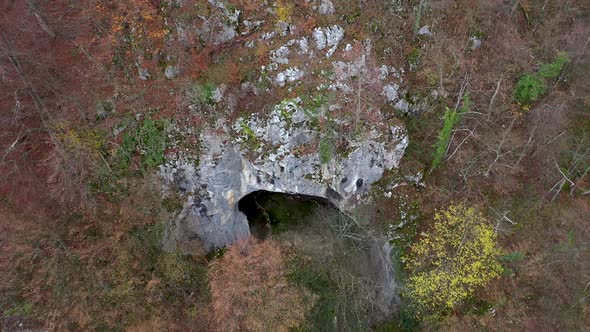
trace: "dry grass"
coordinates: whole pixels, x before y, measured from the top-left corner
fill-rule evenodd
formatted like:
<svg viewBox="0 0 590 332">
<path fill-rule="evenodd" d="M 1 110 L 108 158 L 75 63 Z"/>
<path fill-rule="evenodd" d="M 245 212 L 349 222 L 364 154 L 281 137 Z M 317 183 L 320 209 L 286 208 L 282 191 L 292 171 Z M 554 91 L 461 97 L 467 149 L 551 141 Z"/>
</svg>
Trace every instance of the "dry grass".
<svg viewBox="0 0 590 332">
<path fill-rule="evenodd" d="M 288 284 L 287 271 L 284 257 L 279 246 L 276 242 L 269 240 L 259 243 L 252 240 L 245 243 L 239 243 L 229 248 L 223 257 L 211 264 L 210 278 L 213 318 L 216 330 L 223 331 L 287 331 L 300 325 L 305 317 L 306 312 L 311 308 L 314 302 L 312 294 Z"/>
</svg>

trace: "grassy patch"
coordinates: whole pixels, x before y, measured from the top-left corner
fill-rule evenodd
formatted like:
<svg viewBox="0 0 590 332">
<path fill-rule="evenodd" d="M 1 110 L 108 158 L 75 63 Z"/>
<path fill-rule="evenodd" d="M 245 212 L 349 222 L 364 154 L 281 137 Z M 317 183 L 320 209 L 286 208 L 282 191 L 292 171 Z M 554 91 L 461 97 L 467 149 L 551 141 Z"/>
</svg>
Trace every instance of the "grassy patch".
<svg viewBox="0 0 590 332">
<path fill-rule="evenodd" d="M 139 145 L 142 158 L 142 163 L 145 168 L 152 168 L 157 166 L 165 161 L 164 152 L 166 145 L 166 136 L 164 132 L 165 121 L 155 121 L 151 119 L 145 119 L 139 128 L 138 135 L 138 145 Z"/>
<path fill-rule="evenodd" d="M 332 158 L 334 149 L 332 139 L 330 135 L 324 135 L 321 139 L 319 143 L 319 152 L 320 160 L 322 164 L 327 164 Z"/>
<path fill-rule="evenodd" d="M 171 213 L 173 213 L 179 211 L 183 206 L 185 201 L 181 195 L 175 192 L 162 199 L 162 207 L 167 211 Z"/>
<path fill-rule="evenodd" d="M 138 158 L 138 165 L 134 165 L 141 171 L 149 170 L 159 165 L 165 161 L 165 157 L 164 153 L 167 146 L 167 139 L 165 129 L 168 122 L 165 120 L 154 120 L 149 118 L 144 120 L 135 127 L 129 128 L 123 135 L 123 139 L 115 157 L 114 166 L 118 171 L 120 176 L 128 175 L 130 170 L 133 166 L 134 158 Z"/>
<path fill-rule="evenodd" d="M 7 319 L 13 317 L 30 317 L 33 312 L 33 306 L 31 303 L 27 302 L 23 302 L 15 305 L 12 307 L 5 310 L 4 311 L 2 315 L 2 319 Z"/>
<path fill-rule="evenodd" d="M 421 49 L 416 47 L 417 48 L 414 48 L 409 52 L 407 56 L 407 60 L 411 70 L 416 69 L 420 63 L 420 61 L 422 53 Z"/>
<path fill-rule="evenodd" d="M 97 327 L 102 324 L 108 324 L 109 329 L 129 326 L 149 317 L 154 311 L 156 306 L 163 303 L 170 305 L 187 307 L 193 301 L 207 301 L 208 295 L 207 271 L 204 262 L 200 261 L 193 257 L 180 254 L 164 252 L 161 248 L 160 242 L 163 230 L 163 224 L 153 224 L 131 228 L 126 235 L 120 248 L 117 252 L 112 271 L 92 291 L 95 295 L 99 306 L 93 315 L 93 324 Z"/>
</svg>

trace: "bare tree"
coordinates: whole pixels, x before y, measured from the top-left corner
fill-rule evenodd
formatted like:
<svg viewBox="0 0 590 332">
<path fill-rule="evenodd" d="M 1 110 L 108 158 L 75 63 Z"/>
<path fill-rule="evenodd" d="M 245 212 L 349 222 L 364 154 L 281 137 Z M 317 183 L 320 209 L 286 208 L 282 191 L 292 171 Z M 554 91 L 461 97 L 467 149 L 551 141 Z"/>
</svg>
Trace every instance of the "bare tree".
<svg viewBox="0 0 590 332">
<path fill-rule="evenodd" d="M 55 32 L 51 29 L 46 20 L 43 14 L 34 0 L 27 0 L 27 3 L 30 9 L 34 15 L 40 26 L 49 36 L 52 39 L 56 37 L 56 36 Z"/>
</svg>

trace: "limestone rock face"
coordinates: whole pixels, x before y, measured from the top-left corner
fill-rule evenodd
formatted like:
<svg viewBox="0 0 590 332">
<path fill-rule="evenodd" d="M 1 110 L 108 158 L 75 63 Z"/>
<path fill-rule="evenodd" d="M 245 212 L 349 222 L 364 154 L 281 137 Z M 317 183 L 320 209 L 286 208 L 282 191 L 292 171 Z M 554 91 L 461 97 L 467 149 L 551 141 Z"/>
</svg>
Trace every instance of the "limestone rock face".
<svg viewBox="0 0 590 332">
<path fill-rule="evenodd" d="M 371 185 L 382 177 L 384 171 L 398 166 L 408 142 L 404 129 L 399 126 L 389 126 L 384 130 L 375 128 L 364 131 L 350 138 L 345 151 L 338 151 L 332 146 L 336 139 L 330 138 L 326 148 L 326 136 L 316 126 L 316 119 L 299 105 L 299 100 L 295 99 L 278 104 L 267 118 L 262 119 L 256 112 L 246 119 L 240 118 L 229 128 L 225 126 L 225 131 L 211 130 L 201 134 L 202 153 L 199 158 L 198 166 L 181 158 L 164 164 L 160 171 L 167 185 L 185 193 L 189 196 L 183 208 L 166 235 L 165 246 L 172 251 L 176 246 L 190 251 L 196 246 L 208 251 L 230 244 L 249 235 L 248 223 L 244 214 L 238 210 L 237 205 L 240 199 L 251 192 L 259 190 L 316 196 L 328 199 L 342 210 L 349 210 L 354 206 Z M 300 151 L 316 147 L 322 151 L 305 153 Z"/>
<path fill-rule="evenodd" d="M 250 231 L 246 216 L 238 208 L 238 202 L 245 196 L 257 190 L 314 196 L 327 199 L 342 211 L 350 210 L 370 200 L 369 188 L 389 170 L 398 167 L 408 143 L 406 131 L 396 116 L 399 112 L 411 113 L 416 107 L 404 85 L 404 69 L 399 64 L 374 55 L 372 39 L 357 40 L 340 25 L 309 27 L 298 26 L 296 20 L 277 21 L 277 6 L 264 11 L 241 10 L 218 0 L 208 0 L 209 9 L 194 19 L 175 23 L 178 42 L 198 49 L 206 44 L 233 49 L 242 46 L 246 56 L 235 59 L 239 65 L 250 66 L 246 81 L 187 89 L 186 96 L 179 96 L 191 112 L 199 112 L 199 121 L 180 124 L 168 133 L 173 138 L 179 132 L 182 142 L 189 134 L 191 144 L 172 145 L 160 170 L 166 193 L 180 193 L 184 200 L 182 208 L 166 228 L 163 240 L 164 250 L 190 253 L 207 252 L 249 237 Z M 395 307 L 397 292 L 391 260 L 391 246 L 384 236 L 375 235 L 371 241 L 366 263 L 370 265 L 368 278 L 378 284 L 374 322 L 389 316 Z M 331 0 L 314 0 L 311 5 L 316 15 L 329 15 L 336 12 Z M 179 63 L 178 71 L 167 70 L 166 76 L 170 79 L 184 71 Z M 252 58 L 265 62 L 251 65 Z"/>
<path fill-rule="evenodd" d="M 343 27 L 334 25 L 326 27 L 316 27 L 311 34 L 300 32 L 279 43 L 276 32 L 259 32 L 259 38 L 244 45 L 264 44 L 269 47 L 269 63 L 261 66 L 259 80 L 244 83 L 239 87 L 221 86 L 214 90 L 210 102 L 214 103 L 217 114 L 237 114 L 238 118 L 228 123 L 225 116 L 205 128 L 190 128 L 192 132 L 200 131 L 200 151 L 187 152 L 194 155 L 167 156 L 167 161 L 159 170 L 169 191 L 181 191 L 186 199 L 183 208 L 166 232 L 164 243 L 168 250 L 180 249 L 191 252 L 198 250 L 210 251 L 250 236 L 247 218 L 236 208 L 240 199 L 251 192 L 259 190 L 316 196 L 328 199 L 342 210 L 350 210 L 361 200 L 372 184 L 380 179 L 385 171 L 398 167 L 408 142 L 404 128 L 391 111 L 405 91 L 401 88 L 403 69 L 378 63 L 372 53 L 372 42 L 351 40 L 345 48 L 340 46 L 346 35 Z M 281 89 L 290 91 L 296 89 L 307 94 L 285 99 L 276 105 L 245 114 L 236 109 L 240 96 L 269 94 Z M 222 2 L 209 0 L 220 13 L 228 17 L 227 22 L 238 22 L 239 10 L 226 8 Z M 222 38 L 213 34 L 213 43 L 222 43 L 235 36 L 228 35 Z M 329 11 L 331 1 L 322 1 L 322 8 Z M 203 32 L 212 26 L 213 20 L 202 26 Z M 253 26 L 255 21 L 248 18 L 248 26 Z"/>
</svg>

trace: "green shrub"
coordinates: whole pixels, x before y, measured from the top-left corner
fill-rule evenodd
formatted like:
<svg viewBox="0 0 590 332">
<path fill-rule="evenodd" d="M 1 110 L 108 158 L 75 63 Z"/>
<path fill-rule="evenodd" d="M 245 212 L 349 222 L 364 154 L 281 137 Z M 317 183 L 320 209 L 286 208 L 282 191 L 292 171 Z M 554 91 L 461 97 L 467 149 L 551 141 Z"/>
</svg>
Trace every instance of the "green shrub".
<svg viewBox="0 0 590 332">
<path fill-rule="evenodd" d="M 471 107 L 472 102 L 468 94 L 465 94 L 462 99 L 462 103 L 461 107 L 458 112 L 456 110 L 452 110 L 447 107 L 445 107 L 444 123 L 443 127 L 439 133 L 437 140 L 434 146 L 433 160 L 431 167 L 431 171 L 435 169 L 442 161 L 446 152 L 446 150 L 450 140 L 453 127 L 460 121 L 461 114 L 469 111 Z"/>
<path fill-rule="evenodd" d="M 541 95 L 545 93 L 546 89 L 546 85 L 543 79 L 541 79 L 538 75 L 534 74 L 528 74 L 523 76 L 519 79 L 517 83 L 516 88 L 515 98 L 518 103 L 524 106 L 530 105 L 533 102 L 538 100 Z"/>
<path fill-rule="evenodd" d="M 135 153 L 137 142 L 135 138 L 134 132 L 125 132 L 123 135 L 123 139 L 119 149 L 118 150 L 118 165 L 119 169 L 126 170 L 128 169 L 131 163 L 133 157 Z"/>
<path fill-rule="evenodd" d="M 502 262 L 513 262 L 522 260 L 524 257 L 525 256 L 521 253 L 516 251 L 517 252 L 513 252 L 502 255 L 499 259 Z"/>
<path fill-rule="evenodd" d="M 547 88 L 545 79 L 558 77 L 566 64 L 571 61 L 567 52 L 559 52 L 555 59 L 552 63 L 543 64 L 535 74 L 527 74 L 520 77 L 516 85 L 515 100 L 526 109 L 528 109 L 532 103 L 536 101 L 545 93 Z"/>
<path fill-rule="evenodd" d="M 142 169 L 149 169 L 157 166 L 165 161 L 165 150 L 167 146 L 167 137 L 164 129 L 166 124 L 166 120 L 155 120 L 147 118 L 136 128 L 131 128 L 123 134 L 123 139 L 121 145 L 117 151 L 115 164 L 120 176 L 126 176 L 130 167 L 134 156 L 139 152 L 141 165 Z"/>
<path fill-rule="evenodd" d="M 7 319 L 13 317 L 27 317 L 31 316 L 33 307 L 31 303 L 27 302 L 25 302 L 20 304 L 16 305 L 9 309 L 6 309 L 0 317 L 4 319 Z"/>
<path fill-rule="evenodd" d="M 216 87 L 214 84 L 210 83 L 203 84 L 205 85 L 195 84 L 189 88 L 187 93 L 191 104 L 192 104 L 200 108 L 207 106 L 212 106 L 215 102 L 213 98 Z"/>
<path fill-rule="evenodd" d="M 538 71 L 538 73 L 541 77 L 548 78 L 555 78 L 559 76 L 565 65 L 571 61 L 567 52 L 558 52 L 556 59 L 551 63 L 542 65 Z"/>
<path fill-rule="evenodd" d="M 139 129 L 138 138 L 142 156 L 142 163 L 147 168 L 152 168 L 164 162 L 165 160 L 164 152 L 166 147 L 166 136 L 163 128 L 164 124 L 162 121 L 155 121 L 151 119 L 146 119 Z"/>
<path fill-rule="evenodd" d="M 435 144 L 434 157 L 431 167 L 431 170 L 435 169 L 439 165 L 443 158 L 445 154 L 450 138 L 451 133 L 454 126 L 458 121 L 458 116 L 456 111 L 445 107 L 444 123 L 443 127 L 439 133 L 437 140 Z"/>
<path fill-rule="evenodd" d="M 410 66 L 410 69 L 415 69 L 419 65 L 422 51 L 418 48 L 413 48 L 410 52 L 407 57 L 408 62 Z"/>
</svg>

